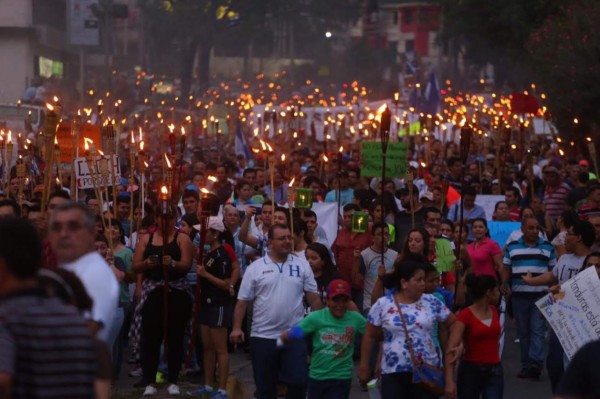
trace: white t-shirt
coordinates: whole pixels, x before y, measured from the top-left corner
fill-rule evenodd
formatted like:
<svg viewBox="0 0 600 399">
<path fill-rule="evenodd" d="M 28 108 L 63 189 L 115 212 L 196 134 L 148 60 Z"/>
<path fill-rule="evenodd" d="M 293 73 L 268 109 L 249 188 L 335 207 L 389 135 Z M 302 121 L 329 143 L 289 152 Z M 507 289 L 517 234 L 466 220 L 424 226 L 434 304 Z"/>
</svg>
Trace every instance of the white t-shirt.
<svg viewBox="0 0 600 399">
<path fill-rule="evenodd" d="M 586 256 L 577 256 L 572 253 L 564 253 L 558 260 L 556 265 L 553 269 L 552 272 L 559 282 L 560 285 L 573 277 L 581 271 Z"/>
<path fill-rule="evenodd" d="M 81 281 L 87 292 L 93 301 L 92 314 L 92 320 L 103 323 L 103 327 L 98 331 L 97 338 L 108 343 L 109 335 L 119 301 L 119 285 L 116 277 L 107 263 L 97 252 L 94 251 L 84 255 L 73 262 L 61 265 L 61 267 L 76 274 Z"/>
<path fill-rule="evenodd" d="M 371 297 L 378 275 L 378 269 L 381 264 L 381 253 L 375 251 L 370 247 L 361 252 L 361 264 L 359 267 L 359 271 L 364 277 L 363 311 L 371 308 Z M 384 254 L 384 264 L 386 273 L 390 272 L 393 268 L 394 263 L 398 256 L 397 252 L 391 249 L 388 249 Z"/>
<path fill-rule="evenodd" d="M 304 317 L 304 308 L 303 297 L 305 292 L 318 293 L 317 285 L 312 270 L 307 261 L 290 254 L 284 263 L 276 263 L 267 255 L 249 265 L 243 277 L 238 295 L 238 300 L 253 301 L 253 318 L 251 336 L 270 339 L 277 339 L 283 331 L 290 328 L 299 322 Z"/>
</svg>

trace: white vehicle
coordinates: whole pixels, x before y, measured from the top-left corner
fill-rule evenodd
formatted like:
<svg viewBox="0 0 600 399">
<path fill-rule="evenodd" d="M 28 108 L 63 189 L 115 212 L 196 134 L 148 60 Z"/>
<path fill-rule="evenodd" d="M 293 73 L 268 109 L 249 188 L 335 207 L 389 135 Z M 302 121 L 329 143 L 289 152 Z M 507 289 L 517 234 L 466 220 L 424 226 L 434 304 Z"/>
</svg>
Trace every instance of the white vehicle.
<svg viewBox="0 0 600 399">
<path fill-rule="evenodd" d="M 0 125 L 7 127 L 5 128 L 17 132 L 26 132 L 27 120 L 30 118 L 31 125 L 33 132 L 38 132 L 43 126 L 45 119 L 45 114 L 46 110 L 44 107 L 25 104 L 20 105 L 4 104 L 0 104 Z"/>
</svg>

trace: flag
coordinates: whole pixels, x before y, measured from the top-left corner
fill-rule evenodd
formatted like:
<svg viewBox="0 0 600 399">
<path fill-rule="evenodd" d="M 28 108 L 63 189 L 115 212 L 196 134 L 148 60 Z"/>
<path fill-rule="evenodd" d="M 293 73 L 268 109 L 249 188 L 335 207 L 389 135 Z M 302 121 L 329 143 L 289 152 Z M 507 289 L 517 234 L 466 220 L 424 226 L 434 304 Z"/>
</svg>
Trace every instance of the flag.
<svg viewBox="0 0 600 399">
<path fill-rule="evenodd" d="M 252 156 L 250 149 L 242 132 L 240 120 L 237 123 L 236 129 L 235 146 L 235 150 L 236 154 L 243 154 L 246 160 L 251 160 Z"/>
<path fill-rule="evenodd" d="M 438 108 L 441 101 L 440 91 L 435 74 L 431 72 L 428 77 L 428 79 L 421 111 L 425 114 L 429 114 L 434 115 L 438 112 Z"/>
</svg>

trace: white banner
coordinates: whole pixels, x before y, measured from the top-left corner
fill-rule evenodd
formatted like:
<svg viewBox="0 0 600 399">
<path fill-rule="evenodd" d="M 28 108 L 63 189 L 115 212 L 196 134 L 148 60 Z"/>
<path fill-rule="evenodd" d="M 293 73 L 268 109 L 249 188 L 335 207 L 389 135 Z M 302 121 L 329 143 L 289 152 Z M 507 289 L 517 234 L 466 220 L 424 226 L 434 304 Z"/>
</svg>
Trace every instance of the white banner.
<svg viewBox="0 0 600 399">
<path fill-rule="evenodd" d="M 92 5 L 98 6 L 98 0 L 69 0 L 68 5 L 67 19 L 69 34 L 69 41 L 71 45 L 92 46 L 99 46 L 99 21 L 92 11 Z"/>
<path fill-rule="evenodd" d="M 93 175 L 90 172 L 85 158 L 81 157 L 74 160 L 75 176 L 78 189 L 85 189 L 97 187 L 113 186 L 115 182 L 119 184 L 121 180 L 121 170 L 119 160 L 117 156 L 113 154 L 113 167 L 108 162 L 108 176 L 104 176 L 100 173 L 98 173 L 101 169 L 101 164 L 100 159 L 102 158 L 108 160 L 109 156 L 106 155 L 102 157 L 98 156 L 96 158 L 96 170 Z M 115 177 L 113 180 L 112 173 L 113 168 L 115 173 Z"/>
<path fill-rule="evenodd" d="M 572 359 L 577 350 L 587 343 L 600 338 L 600 280 L 594 266 L 584 270 L 571 279 L 561 285 L 561 291 L 557 294 L 549 294 L 537 301 L 536 305 L 549 323 L 556 334 L 568 358 Z"/>
</svg>

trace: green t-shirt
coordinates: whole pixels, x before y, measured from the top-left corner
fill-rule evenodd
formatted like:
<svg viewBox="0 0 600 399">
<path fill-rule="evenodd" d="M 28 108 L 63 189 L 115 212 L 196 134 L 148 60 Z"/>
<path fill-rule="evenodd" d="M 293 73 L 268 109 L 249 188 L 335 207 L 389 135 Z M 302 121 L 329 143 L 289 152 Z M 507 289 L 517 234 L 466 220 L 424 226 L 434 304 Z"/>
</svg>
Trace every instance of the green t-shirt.
<svg viewBox="0 0 600 399">
<path fill-rule="evenodd" d="M 342 318 L 335 318 L 327 307 L 311 313 L 298 324 L 305 335 L 312 334 L 313 351 L 310 368 L 310 378 L 317 380 L 342 379 L 352 379 L 354 342 L 357 332 L 363 335 L 366 327 L 366 319 L 356 311 L 347 311 Z"/>
<path fill-rule="evenodd" d="M 123 262 L 125 266 L 125 270 L 121 270 L 126 273 L 132 270 L 133 257 L 133 253 L 130 248 L 125 247 L 120 251 L 115 252 L 114 255 L 115 258 L 120 258 Z M 129 291 L 129 284 L 124 281 L 120 283 L 120 304 L 126 304 L 131 302 L 131 299 Z"/>
</svg>

